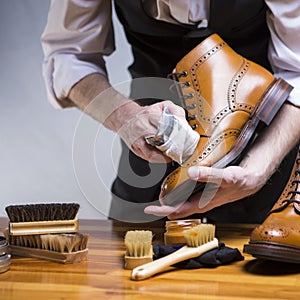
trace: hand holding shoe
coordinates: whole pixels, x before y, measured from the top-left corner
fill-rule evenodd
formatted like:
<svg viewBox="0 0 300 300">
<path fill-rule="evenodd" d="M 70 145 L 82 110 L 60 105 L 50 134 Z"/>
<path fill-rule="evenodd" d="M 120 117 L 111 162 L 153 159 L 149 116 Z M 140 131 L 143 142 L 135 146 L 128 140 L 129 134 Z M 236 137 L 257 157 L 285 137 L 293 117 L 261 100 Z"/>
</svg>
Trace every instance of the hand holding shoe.
<svg viewBox="0 0 300 300">
<path fill-rule="evenodd" d="M 145 209 L 145 213 L 161 216 L 168 216 L 169 219 L 174 219 L 186 217 L 195 213 L 203 213 L 227 203 L 233 202 L 255 193 L 265 184 L 266 178 L 264 174 L 262 176 L 252 168 L 239 166 L 230 166 L 223 169 L 219 169 L 210 167 L 198 166 L 194 166 L 188 169 L 188 172 L 190 179 L 208 183 L 203 191 L 194 194 L 185 202 L 174 207 L 162 204 L 162 206 L 149 206 Z"/>
</svg>

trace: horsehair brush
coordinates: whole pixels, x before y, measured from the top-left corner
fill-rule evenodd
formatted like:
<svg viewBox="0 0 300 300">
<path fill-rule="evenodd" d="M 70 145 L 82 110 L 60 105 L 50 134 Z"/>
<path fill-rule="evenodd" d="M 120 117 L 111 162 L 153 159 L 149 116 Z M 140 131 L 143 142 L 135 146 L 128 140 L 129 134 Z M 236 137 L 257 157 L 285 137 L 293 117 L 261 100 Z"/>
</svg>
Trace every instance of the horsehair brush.
<svg viewBox="0 0 300 300">
<path fill-rule="evenodd" d="M 167 269 L 169 267 L 175 264 L 188 259 L 192 258 L 197 257 L 208 251 L 218 247 L 218 241 L 215 237 L 215 226 L 211 224 L 200 224 L 190 229 L 182 231 L 186 240 L 187 245 L 172 253 L 168 255 L 153 261 L 137 267 L 132 270 L 131 277 L 132 280 L 143 280 L 148 278 Z"/>
<path fill-rule="evenodd" d="M 78 220 L 76 216 L 79 209 L 80 205 L 76 203 L 45 203 L 41 204 L 12 205 L 5 208 L 7 214 L 9 218 L 9 235 L 32 235 L 36 234 L 59 233 L 73 233 L 78 231 Z"/>
<path fill-rule="evenodd" d="M 126 249 L 125 258 L 125 263 L 124 268 L 132 270 L 136 267 L 144 264 L 153 260 L 153 256 L 152 239 L 153 235 L 151 231 L 147 230 L 135 230 L 133 231 L 128 231 L 125 236 L 124 240 Z"/>
<path fill-rule="evenodd" d="M 23 257 L 28 257 L 41 259 L 65 264 L 70 263 L 79 262 L 87 258 L 88 250 L 87 246 L 89 237 L 89 235 L 80 233 L 58 234 L 31 235 L 17 236 L 10 236 L 7 229 L 5 234 L 9 242 L 9 250 L 12 255 Z"/>
</svg>

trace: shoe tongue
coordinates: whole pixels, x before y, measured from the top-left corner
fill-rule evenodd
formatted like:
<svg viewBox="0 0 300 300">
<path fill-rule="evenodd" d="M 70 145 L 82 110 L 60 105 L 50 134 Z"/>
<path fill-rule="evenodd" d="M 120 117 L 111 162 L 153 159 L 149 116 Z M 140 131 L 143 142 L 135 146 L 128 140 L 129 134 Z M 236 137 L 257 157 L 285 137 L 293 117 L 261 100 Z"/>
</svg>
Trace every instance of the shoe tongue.
<svg viewBox="0 0 300 300">
<path fill-rule="evenodd" d="M 280 201 L 279 201 L 274 205 L 272 210 L 268 213 L 270 214 L 282 211 L 283 210 L 287 207 L 289 206 L 293 206 L 296 213 L 299 214 L 300 214 L 300 201 L 295 199 L 294 201 L 292 200 L 289 201 L 288 199 Z"/>
</svg>

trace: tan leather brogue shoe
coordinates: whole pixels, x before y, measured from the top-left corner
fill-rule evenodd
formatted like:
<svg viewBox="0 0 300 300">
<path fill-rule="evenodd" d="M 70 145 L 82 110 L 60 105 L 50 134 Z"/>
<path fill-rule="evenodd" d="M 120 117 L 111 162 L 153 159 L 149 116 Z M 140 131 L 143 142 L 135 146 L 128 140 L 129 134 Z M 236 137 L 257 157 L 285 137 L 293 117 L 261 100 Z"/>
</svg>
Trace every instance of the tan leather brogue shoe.
<svg viewBox="0 0 300 300">
<path fill-rule="evenodd" d="M 200 134 L 200 139 L 195 152 L 185 163 L 176 169 L 166 177 L 161 186 L 161 192 L 162 202 L 173 205 L 186 200 L 194 192 L 200 189 L 204 185 L 190 180 L 187 174 L 188 167 L 195 165 L 212 166 L 221 168 L 234 163 L 239 157 L 249 142 L 258 126 L 262 122 L 268 126 L 293 88 L 283 80 L 275 78 L 270 72 L 253 62 L 246 59 L 238 54 L 225 43 L 216 33 L 206 39 L 190 52 L 179 62 L 171 75 L 175 81 L 175 85 L 183 106 L 188 114 L 187 119 L 191 127 Z"/>
<path fill-rule="evenodd" d="M 300 263 L 300 148 L 292 172 L 283 192 L 263 223 L 254 229 L 251 234 L 249 244 L 244 245 L 244 252 L 252 255 L 256 257 L 272 260 L 277 260 L 287 262 Z"/>
</svg>

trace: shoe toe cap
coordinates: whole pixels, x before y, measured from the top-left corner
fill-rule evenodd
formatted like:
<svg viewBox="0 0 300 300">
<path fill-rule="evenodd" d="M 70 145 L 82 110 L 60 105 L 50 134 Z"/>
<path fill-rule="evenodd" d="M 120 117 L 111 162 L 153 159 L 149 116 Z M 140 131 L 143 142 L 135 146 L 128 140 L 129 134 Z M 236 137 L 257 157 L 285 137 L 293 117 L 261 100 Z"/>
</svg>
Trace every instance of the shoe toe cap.
<svg viewBox="0 0 300 300">
<path fill-rule="evenodd" d="M 278 242 L 282 243 L 285 240 L 289 239 L 290 233 L 290 228 L 287 228 L 281 224 L 271 224 L 267 225 L 261 225 L 254 229 L 252 233 L 250 238 L 251 242 L 269 241 L 270 242 Z"/>
</svg>

